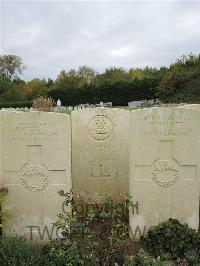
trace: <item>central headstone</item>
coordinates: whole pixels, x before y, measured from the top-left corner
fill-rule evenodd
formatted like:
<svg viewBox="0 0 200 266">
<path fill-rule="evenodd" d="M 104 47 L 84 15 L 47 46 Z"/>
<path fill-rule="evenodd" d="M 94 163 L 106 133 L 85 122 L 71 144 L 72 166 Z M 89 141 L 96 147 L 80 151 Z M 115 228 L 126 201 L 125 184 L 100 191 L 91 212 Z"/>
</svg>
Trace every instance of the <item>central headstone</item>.
<svg viewBox="0 0 200 266">
<path fill-rule="evenodd" d="M 73 187 L 75 193 L 79 193 L 86 199 L 94 199 L 103 198 L 107 193 L 113 195 L 119 194 L 119 193 L 128 195 L 128 158 L 129 154 L 128 149 L 128 135 L 129 111 L 109 108 L 95 108 L 91 109 L 87 109 L 72 112 L 72 165 Z"/>
<path fill-rule="evenodd" d="M 2 170 L 1 181 L 8 189 L 4 206 L 5 212 L 5 223 L 4 232 L 13 231 L 22 235 L 26 234 L 28 238 L 40 240 L 48 240 L 49 236 L 55 236 L 55 229 L 52 224 L 58 220 L 57 213 L 62 211 L 62 200 L 58 193 L 59 190 L 71 191 L 71 136 L 70 117 L 66 115 L 53 113 L 41 112 L 1 112 L 1 139 L 2 159 Z M 50 232 L 48 237 L 47 230 Z"/>
<path fill-rule="evenodd" d="M 200 146 L 199 138 L 200 130 L 199 115 L 196 111 L 177 108 L 165 108 L 157 108 L 145 109 L 131 112 L 130 125 L 130 194 L 137 203 L 137 211 L 133 208 L 130 214 L 131 233 L 133 238 L 137 238 L 146 233 L 149 228 L 161 222 L 165 221 L 169 218 L 173 218 L 177 219 L 181 222 L 186 223 L 193 228 L 197 229 L 199 222 L 199 184 Z"/>
</svg>

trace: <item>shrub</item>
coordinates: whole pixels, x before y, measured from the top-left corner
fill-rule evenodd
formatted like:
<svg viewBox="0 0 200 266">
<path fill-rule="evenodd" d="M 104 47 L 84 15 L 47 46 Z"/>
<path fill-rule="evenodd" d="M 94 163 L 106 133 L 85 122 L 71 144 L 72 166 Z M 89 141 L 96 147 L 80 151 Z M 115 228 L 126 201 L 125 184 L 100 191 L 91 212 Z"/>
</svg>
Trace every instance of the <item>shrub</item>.
<svg viewBox="0 0 200 266">
<path fill-rule="evenodd" d="M 190 264 L 188 265 L 199 266 L 200 264 L 200 251 L 196 250 L 189 250 L 185 252 L 184 254 L 185 260 Z"/>
<path fill-rule="evenodd" d="M 99 263 L 99 259 L 96 253 L 92 252 L 91 249 L 91 245 L 88 245 L 87 241 L 82 241 L 82 244 L 81 241 L 82 240 L 80 237 L 80 241 L 73 241 L 65 239 L 65 241 L 54 241 L 50 247 L 48 251 L 48 258 L 52 265 L 57 266 L 63 266 L 68 265 L 66 266 L 86 265 L 90 266 L 96 265 L 96 266 L 100 265 Z"/>
<path fill-rule="evenodd" d="M 126 257 L 125 261 L 124 266 L 172 266 L 173 264 L 172 262 L 166 261 L 161 261 L 157 259 L 157 260 L 150 256 L 142 249 L 140 249 L 136 256 L 132 256 Z"/>
<path fill-rule="evenodd" d="M 186 257 L 191 259 L 195 257 L 196 260 L 200 262 L 200 256 L 197 256 L 200 251 L 200 235 L 195 230 L 191 228 L 186 224 L 180 224 L 178 220 L 172 219 L 170 218 L 168 221 L 151 228 L 148 232 L 147 238 L 146 240 L 147 246 L 150 251 L 154 256 L 169 257 L 176 260 L 180 258 L 180 259 L 184 259 L 186 255 Z"/>
<path fill-rule="evenodd" d="M 108 196 L 104 203 L 92 204 L 86 204 L 80 199 L 74 200 L 71 194 L 61 191 L 60 194 L 65 197 L 65 206 L 71 205 L 72 211 L 69 211 L 64 214 L 59 214 L 59 220 L 56 224 L 57 229 L 61 230 L 63 239 L 52 242 L 49 248 L 49 259 L 57 265 L 115 265 L 115 263 L 122 265 L 124 261 L 125 254 L 124 247 L 129 241 L 128 230 L 128 208 L 131 203 L 130 199 L 121 197 L 121 203 L 113 199 Z"/>
<path fill-rule="evenodd" d="M 36 266 L 45 265 L 46 261 L 46 259 L 42 252 L 41 248 L 37 247 L 26 241 L 27 240 L 23 237 L 15 236 L 2 236 L 4 237 L 0 237 L 0 265 L 3 266 L 28 266 L 26 265 L 32 266 L 30 265 Z"/>
<path fill-rule="evenodd" d="M 53 108 L 54 102 L 52 98 L 49 98 L 41 96 L 39 97 L 35 99 L 34 98 L 33 105 L 34 109 L 38 110 L 39 111 L 44 111 L 49 112 L 53 111 Z"/>
</svg>

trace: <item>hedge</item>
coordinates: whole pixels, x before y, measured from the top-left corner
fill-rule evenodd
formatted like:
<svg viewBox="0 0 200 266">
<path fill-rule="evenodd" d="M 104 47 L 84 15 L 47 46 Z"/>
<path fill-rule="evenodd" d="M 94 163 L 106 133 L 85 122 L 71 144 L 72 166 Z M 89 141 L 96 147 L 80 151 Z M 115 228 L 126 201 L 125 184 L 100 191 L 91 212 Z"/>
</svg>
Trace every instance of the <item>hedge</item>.
<svg viewBox="0 0 200 266">
<path fill-rule="evenodd" d="M 32 107 L 32 102 L 30 101 L 19 101 L 17 102 L 0 102 L 0 108 L 21 108 L 28 107 L 28 108 Z"/>
</svg>

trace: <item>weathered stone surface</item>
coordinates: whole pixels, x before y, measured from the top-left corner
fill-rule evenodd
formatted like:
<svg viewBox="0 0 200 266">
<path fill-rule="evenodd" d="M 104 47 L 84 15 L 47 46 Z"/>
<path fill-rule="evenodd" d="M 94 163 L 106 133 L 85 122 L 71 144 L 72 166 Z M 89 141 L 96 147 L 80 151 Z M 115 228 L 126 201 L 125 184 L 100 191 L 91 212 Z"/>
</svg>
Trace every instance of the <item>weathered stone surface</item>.
<svg viewBox="0 0 200 266">
<path fill-rule="evenodd" d="M 130 215 L 130 220 L 131 230 L 133 238 L 139 238 L 139 231 L 143 234 L 152 226 L 166 220 L 170 217 L 189 224 L 193 228 L 198 228 L 199 220 L 199 184 L 200 175 L 199 171 L 200 159 L 200 143 L 199 139 L 200 131 L 200 117 L 197 111 L 181 108 L 150 108 L 131 112 L 130 119 L 130 178 L 129 182 L 130 190 L 130 194 L 139 205 L 138 212 L 131 210 Z"/>
<path fill-rule="evenodd" d="M 186 104 L 188 105 L 181 106 L 178 108 L 188 109 L 192 109 L 200 111 L 200 104 Z"/>
<path fill-rule="evenodd" d="M 29 238 L 32 230 L 34 239 L 38 239 L 42 238 L 43 229 L 46 225 L 51 232 L 53 222 L 57 220 L 57 213 L 62 211 L 62 199 L 57 192 L 62 189 L 66 191 L 71 189 L 71 132 L 70 117 L 66 115 L 53 113 L 39 112 L 18 112 L 1 112 L 1 133 L 2 167 L 1 183 L 8 187 L 9 191 L 4 202 L 4 208 L 6 216 L 4 231 L 14 230 L 19 234 L 26 234 Z M 48 236 L 46 231 L 44 239 Z M 36 226 L 31 228 L 28 226 Z"/>
<path fill-rule="evenodd" d="M 128 194 L 128 158 L 129 154 L 128 149 L 128 138 L 129 116 L 129 111 L 119 109 L 99 108 L 87 109 L 72 112 L 72 167 L 73 185 L 74 191 L 83 195 L 86 199 L 91 198 L 97 200 L 101 196 L 103 197 L 107 193 L 114 195 L 119 193 Z"/>
</svg>

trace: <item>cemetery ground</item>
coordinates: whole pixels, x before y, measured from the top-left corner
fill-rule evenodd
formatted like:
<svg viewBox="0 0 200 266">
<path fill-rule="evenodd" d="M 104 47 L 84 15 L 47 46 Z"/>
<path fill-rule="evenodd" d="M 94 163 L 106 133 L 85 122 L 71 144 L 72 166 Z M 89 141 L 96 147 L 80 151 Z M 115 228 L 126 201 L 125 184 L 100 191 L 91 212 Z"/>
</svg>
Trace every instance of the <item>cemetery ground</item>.
<svg viewBox="0 0 200 266">
<path fill-rule="evenodd" d="M 0 204 L 1 232 L 0 245 L 0 265 L 95 265 L 99 266 L 170 265 L 200 265 L 199 201 L 200 139 L 200 120 L 199 105 L 187 105 L 178 107 L 164 107 L 144 108 L 132 111 L 116 108 L 98 108 L 75 110 L 69 113 L 0 111 L 0 143 L 1 147 L 0 160 Z"/>
</svg>

